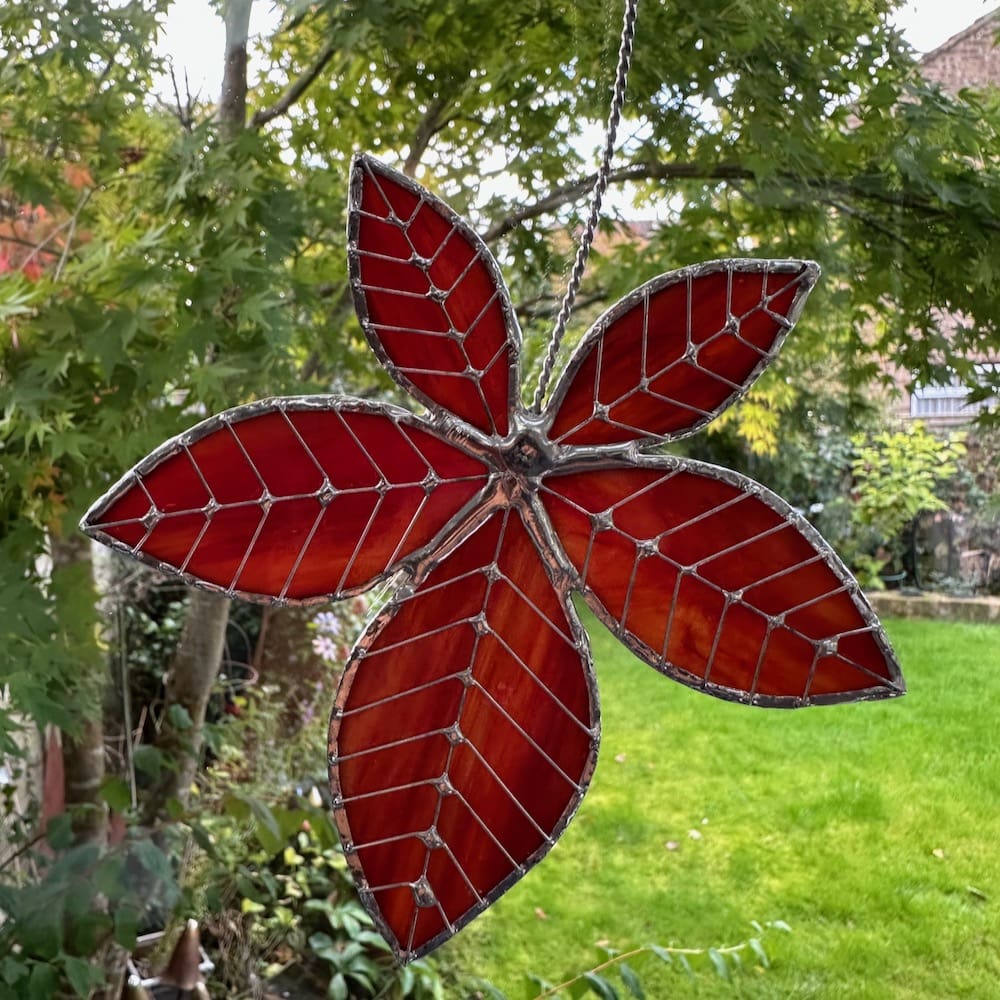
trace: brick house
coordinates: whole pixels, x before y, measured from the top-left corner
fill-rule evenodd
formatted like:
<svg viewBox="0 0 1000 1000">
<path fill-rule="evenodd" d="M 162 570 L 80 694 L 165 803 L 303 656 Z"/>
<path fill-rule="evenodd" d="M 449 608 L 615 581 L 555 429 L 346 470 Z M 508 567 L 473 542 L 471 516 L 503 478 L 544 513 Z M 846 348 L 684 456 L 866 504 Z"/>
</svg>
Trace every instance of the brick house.
<svg viewBox="0 0 1000 1000">
<path fill-rule="evenodd" d="M 982 89 L 1000 87 L 1000 48 L 997 44 L 997 37 L 1000 32 L 1000 7 L 997 7 L 923 56 L 919 64 L 922 75 L 928 80 L 939 84 L 947 91 L 955 93 L 964 88 Z M 945 430 L 968 423 L 985 405 L 966 402 L 967 388 L 958 384 L 916 386 L 912 393 L 906 388 L 907 376 L 900 372 L 895 379 L 901 391 L 894 414 L 903 420 L 920 419 L 933 429 Z M 949 325 L 954 325 L 954 318 L 944 317 L 941 323 L 942 332 L 947 333 Z M 997 363 L 998 359 L 983 358 L 983 364 Z"/>
<path fill-rule="evenodd" d="M 1000 84 L 1000 47 L 996 46 L 995 39 L 1000 27 L 1000 8 L 996 8 L 950 38 L 941 45 L 924 55 L 920 62 L 921 74 L 930 81 L 939 83 L 945 89 L 953 93 L 968 87 L 979 89 Z"/>
</svg>

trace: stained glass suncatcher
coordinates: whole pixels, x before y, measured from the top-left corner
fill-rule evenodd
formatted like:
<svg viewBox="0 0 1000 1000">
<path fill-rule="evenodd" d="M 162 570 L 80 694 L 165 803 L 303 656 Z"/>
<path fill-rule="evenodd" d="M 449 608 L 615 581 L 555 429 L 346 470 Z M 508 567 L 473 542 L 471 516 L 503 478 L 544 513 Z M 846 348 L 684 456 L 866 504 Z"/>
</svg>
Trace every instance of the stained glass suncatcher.
<svg viewBox="0 0 1000 1000">
<path fill-rule="evenodd" d="M 808 523 L 772 492 L 734 472 L 642 449 L 697 431 L 746 391 L 776 353 L 819 275 L 815 265 L 802 261 L 726 260 L 697 265 L 654 278 L 610 309 L 587 333 L 541 412 L 522 406 L 518 368 L 520 333 L 506 287 L 486 246 L 457 215 L 423 188 L 365 155 L 352 168 L 349 241 L 350 274 L 358 313 L 372 347 L 393 378 L 427 408 L 421 417 L 395 406 L 335 396 L 267 399 L 214 416 L 155 450 L 94 505 L 82 523 L 93 537 L 196 585 L 250 600 L 299 604 L 343 598 L 392 577 L 395 593 L 361 636 L 344 673 L 331 722 L 329 754 L 335 818 L 364 902 L 401 961 L 429 952 L 491 903 L 545 855 L 576 811 L 595 767 L 599 733 L 597 690 L 584 630 L 569 597 L 574 590 L 635 655 L 675 680 L 719 697 L 761 706 L 790 707 L 896 696 L 905 688 L 887 639 L 852 576 Z"/>
</svg>

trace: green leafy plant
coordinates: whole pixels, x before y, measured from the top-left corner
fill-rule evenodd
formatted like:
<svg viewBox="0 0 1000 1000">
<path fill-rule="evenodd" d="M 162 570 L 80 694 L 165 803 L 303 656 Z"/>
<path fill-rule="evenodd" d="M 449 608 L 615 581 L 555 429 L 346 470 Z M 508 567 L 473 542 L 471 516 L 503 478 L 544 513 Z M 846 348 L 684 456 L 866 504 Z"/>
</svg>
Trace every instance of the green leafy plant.
<svg viewBox="0 0 1000 1000">
<path fill-rule="evenodd" d="M 853 489 L 851 497 L 851 522 L 855 532 L 854 564 L 863 585 L 881 587 L 881 570 L 899 559 L 901 551 L 900 535 L 904 527 L 923 511 L 945 510 L 948 506 L 941 495 L 944 485 L 959 469 L 958 463 L 965 453 L 964 435 L 956 434 L 942 439 L 934 436 L 919 421 L 899 430 L 883 430 L 864 439 L 855 439 L 856 452 L 851 462 Z"/>
<path fill-rule="evenodd" d="M 649 944 L 623 951 L 604 945 L 598 945 L 599 962 L 590 969 L 572 975 L 555 985 L 539 976 L 530 973 L 525 979 L 525 1000 L 542 1000 L 546 998 L 567 998 L 577 1000 L 590 993 L 604 1000 L 619 1000 L 621 993 L 615 982 L 619 980 L 624 993 L 639 1000 L 646 1000 L 647 994 L 640 975 L 630 962 L 653 958 L 694 979 L 702 967 L 712 971 L 721 979 L 729 981 L 751 966 L 763 970 L 770 969 L 771 963 L 762 941 L 770 931 L 790 932 L 791 928 L 782 919 L 763 923 L 751 921 L 754 935 L 733 945 L 700 948 Z M 494 985 L 485 982 L 479 984 L 480 994 L 490 1000 L 507 1000 L 506 995 Z"/>
<path fill-rule="evenodd" d="M 441 977 L 432 962 L 423 959 L 402 969 L 394 964 L 390 950 L 359 901 L 332 823 L 315 790 L 307 798 L 282 807 L 243 792 L 232 792 L 224 801 L 220 815 L 198 824 L 197 836 L 206 853 L 197 881 L 202 887 L 201 902 L 216 927 L 240 928 L 232 937 L 242 943 L 239 955 L 220 940 L 220 973 L 231 992 L 247 988 L 253 978 L 263 978 L 314 996 L 318 989 L 331 1000 L 373 996 L 418 1000 L 444 1000 Z"/>
<path fill-rule="evenodd" d="M 72 542 L 81 512 L 133 461 L 210 410 L 275 392 L 344 390 L 363 395 L 373 383 L 343 264 L 346 163 L 354 149 L 373 149 L 434 186 L 462 212 L 473 210 L 490 247 L 506 261 L 533 358 L 559 302 L 552 275 L 565 269 L 591 162 L 589 135 L 607 116 L 607 3 L 464 0 L 285 4 L 281 28 L 261 42 L 271 69 L 253 81 L 230 79 L 221 107 L 178 98 L 176 110 L 151 100 L 163 63 L 154 44 L 171 0 L 37 0 L 0 6 L 0 92 L 4 93 L 0 196 L 0 603 L 0 744 L 12 779 L 24 775 L 30 735 L 52 723 L 64 732 L 67 800 L 79 827 L 47 860 L 27 850 L 0 877 L 7 917 L 0 982 L 19 996 L 39 996 L 83 982 L 80 962 L 101 962 L 102 909 L 74 911 L 74 924 L 95 932 L 72 940 L 55 904 L 36 918 L 51 921 L 55 953 L 20 940 L 34 897 L 59 900 L 72 871 L 90 872 L 90 854 L 63 854 L 92 841 L 104 865 L 108 805 L 129 812 L 124 757 L 108 758 L 113 784 L 99 774 L 120 732 L 104 714 L 112 679 L 87 551 Z M 789 343 L 789 360 L 735 428 L 744 439 L 787 457 L 786 428 L 806 402 L 813 365 L 840 359 L 834 381 L 865 384 L 876 354 L 890 355 L 925 382 L 945 362 L 966 378 L 997 332 L 995 279 L 1000 212 L 997 102 L 968 92 L 953 98 L 921 82 L 890 18 L 891 3 L 746 3 L 647 5 L 625 112 L 641 138 L 623 147 L 611 185 L 634 184 L 640 213 L 665 219 L 650 238 L 597 260 L 585 292 L 593 308 L 676 264 L 765 247 L 772 256 L 815 256 L 827 271 L 822 300 Z M 207 786 L 184 807 L 190 779 L 151 802 L 157 824 L 128 837 L 161 837 L 167 819 L 204 841 L 191 870 L 169 874 L 202 893 L 209 846 L 257 873 L 292 846 L 248 759 L 257 753 L 274 762 L 280 788 L 294 772 L 283 732 L 253 703 L 241 751 L 227 744 L 227 725 L 207 733 L 249 798 L 250 821 L 230 815 L 215 844 L 206 836 L 222 798 Z M 39 789 L 31 789 L 5 816 L 4 852 L 20 852 L 37 834 Z M 158 686 L 179 621 L 146 633 L 132 648 L 146 677 Z M 150 805 L 155 777 L 180 771 L 168 748 L 145 746 L 137 754 L 139 805 Z M 160 714 L 199 760 L 201 716 L 177 699 Z M 969 323 L 949 341 L 936 328 L 940 310 L 959 311 Z M 470 164 L 496 163 L 507 184 L 478 183 Z M 213 4 L 234 25 L 251 4 L 230 0 Z M 279 932 L 286 904 L 261 897 Z M 912 265 L 901 281 L 900 248 Z"/>
<path fill-rule="evenodd" d="M 0 1000 L 47 1000 L 58 997 L 89 997 L 93 989 L 106 983 L 106 967 L 93 956 L 108 958 L 112 951 L 133 949 L 141 923 L 153 904 L 168 909 L 180 898 L 180 888 L 169 855 L 150 839 L 128 836 L 119 846 L 103 850 L 95 844 L 72 846 L 72 825 L 68 813 L 51 820 L 45 845 L 39 843 L 30 855 L 36 878 L 19 884 L 0 883 L 0 908 L 6 916 L 0 934 Z"/>
</svg>

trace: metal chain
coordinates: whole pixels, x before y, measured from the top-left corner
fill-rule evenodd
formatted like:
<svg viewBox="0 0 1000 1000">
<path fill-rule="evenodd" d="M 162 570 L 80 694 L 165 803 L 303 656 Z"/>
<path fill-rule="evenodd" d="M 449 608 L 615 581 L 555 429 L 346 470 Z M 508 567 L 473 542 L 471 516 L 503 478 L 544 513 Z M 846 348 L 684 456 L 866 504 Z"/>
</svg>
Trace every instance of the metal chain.
<svg viewBox="0 0 1000 1000">
<path fill-rule="evenodd" d="M 606 137 L 601 163 L 594 186 L 590 216 L 579 246 L 571 275 L 550 340 L 539 381 L 534 394 L 532 408 L 535 413 L 540 413 L 543 397 L 550 381 L 558 349 L 565 334 L 567 322 L 582 279 L 599 220 L 603 197 L 606 192 L 619 122 L 624 101 L 627 80 L 632 55 L 638 0 L 626 0 L 616 76 L 606 131 Z"/>
</svg>

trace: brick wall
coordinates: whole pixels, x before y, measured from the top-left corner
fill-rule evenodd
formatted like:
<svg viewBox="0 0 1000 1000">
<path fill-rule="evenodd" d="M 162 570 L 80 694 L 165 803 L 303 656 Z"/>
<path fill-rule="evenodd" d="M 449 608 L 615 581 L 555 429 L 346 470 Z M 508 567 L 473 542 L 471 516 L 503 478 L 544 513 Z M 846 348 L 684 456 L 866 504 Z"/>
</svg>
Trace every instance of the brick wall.
<svg viewBox="0 0 1000 1000">
<path fill-rule="evenodd" d="M 964 88 L 1000 87 L 1000 46 L 996 45 L 1000 28 L 1000 7 L 996 7 L 920 59 L 920 71 L 926 79 L 940 84 L 953 94 Z M 953 402 L 946 397 L 936 401 L 929 400 L 922 404 L 915 400 L 906 389 L 907 374 L 888 362 L 885 366 L 900 392 L 890 408 L 892 418 L 905 421 L 916 415 L 933 430 L 945 431 L 968 423 L 971 415 L 965 408 L 952 411 Z M 947 333 L 955 324 L 954 317 L 944 317 L 941 322 L 941 331 Z"/>
<path fill-rule="evenodd" d="M 995 43 L 997 33 L 1000 28 L 1000 7 L 984 16 L 924 56 L 920 63 L 922 74 L 929 80 L 939 83 L 947 90 L 955 92 L 965 87 L 981 88 L 990 85 L 1000 85 L 1000 48 Z"/>
</svg>

